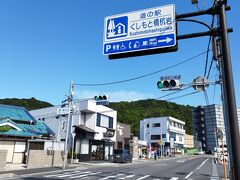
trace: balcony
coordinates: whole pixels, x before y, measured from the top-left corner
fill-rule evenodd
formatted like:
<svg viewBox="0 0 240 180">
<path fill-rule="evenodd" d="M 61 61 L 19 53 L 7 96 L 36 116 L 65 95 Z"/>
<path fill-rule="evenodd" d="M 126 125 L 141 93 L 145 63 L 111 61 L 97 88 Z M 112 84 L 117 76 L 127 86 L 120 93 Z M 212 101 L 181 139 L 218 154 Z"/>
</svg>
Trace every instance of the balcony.
<svg viewBox="0 0 240 180">
<path fill-rule="evenodd" d="M 185 130 L 177 127 L 172 126 L 168 126 L 168 131 L 173 132 L 180 134 L 185 134 Z"/>
</svg>

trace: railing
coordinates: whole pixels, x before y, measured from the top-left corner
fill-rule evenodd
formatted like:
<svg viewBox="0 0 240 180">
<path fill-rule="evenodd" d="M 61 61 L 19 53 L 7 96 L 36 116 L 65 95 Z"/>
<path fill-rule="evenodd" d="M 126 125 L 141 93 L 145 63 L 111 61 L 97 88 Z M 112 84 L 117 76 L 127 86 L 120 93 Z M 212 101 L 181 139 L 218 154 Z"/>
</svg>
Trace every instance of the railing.
<svg viewBox="0 0 240 180">
<path fill-rule="evenodd" d="M 168 126 L 168 131 L 172 131 L 177 132 L 183 134 L 185 134 L 185 130 L 177 127 L 172 126 Z"/>
</svg>

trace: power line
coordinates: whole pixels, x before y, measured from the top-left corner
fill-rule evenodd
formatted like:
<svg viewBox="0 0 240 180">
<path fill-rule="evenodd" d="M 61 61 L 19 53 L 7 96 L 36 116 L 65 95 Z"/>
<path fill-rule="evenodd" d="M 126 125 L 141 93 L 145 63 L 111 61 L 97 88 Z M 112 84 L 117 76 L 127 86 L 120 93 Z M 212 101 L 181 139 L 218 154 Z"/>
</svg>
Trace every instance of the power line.
<svg viewBox="0 0 240 180">
<path fill-rule="evenodd" d="M 116 81 L 112 82 L 100 83 L 87 84 L 83 83 L 77 83 L 73 85 L 84 86 L 102 86 L 107 85 L 118 84 L 127 82 L 139 79 L 144 78 L 148 76 L 150 76 L 161 72 L 175 67 L 182 64 L 194 59 L 212 50 L 207 50 L 209 51 L 205 51 L 194 56 L 181 62 L 175 64 L 159 70 L 154 72 L 150 73 L 140 76 L 124 80 Z"/>
<path fill-rule="evenodd" d="M 214 61 L 213 56 L 211 62 L 207 76 L 207 80 L 208 79 L 212 68 L 213 62 Z"/>
<path fill-rule="evenodd" d="M 205 65 L 204 72 L 204 78 L 206 76 L 207 70 L 208 60 L 210 45 L 210 43 L 212 39 L 212 35 L 211 37 L 210 35 L 207 48 L 207 52 Z M 214 22 L 215 20 L 215 16 L 214 15 L 212 16 L 211 29 L 213 29 Z M 214 1 L 212 6 L 215 6 L 215 1 Z"/>
<path fill-rule="evenodd" d="M 166 101 L 167 101 L 180 98 L 194 94 L 198 93 L 200 92 L 197 91 L 183 95 L 171 98 L 167 99 Z"/>
<path fill-rule="evenodd" d="M 178 93 L 187 89 L 191 88 L 191 86 L 188 87 L 183 89 L 181 89 L 179 90 L 168 94 L 157 98 L 154 98 L 157 100 L 171 95 Z"/>
</svg>

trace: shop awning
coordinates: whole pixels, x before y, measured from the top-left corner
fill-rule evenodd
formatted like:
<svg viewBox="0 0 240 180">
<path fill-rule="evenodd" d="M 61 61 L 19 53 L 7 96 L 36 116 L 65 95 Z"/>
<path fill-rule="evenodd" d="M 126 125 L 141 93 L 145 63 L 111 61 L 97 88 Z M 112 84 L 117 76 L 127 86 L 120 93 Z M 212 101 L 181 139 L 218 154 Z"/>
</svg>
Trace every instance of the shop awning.
<svg viewBox="0 0 240 180">
<path fill-rule="evenodd" d="M 92 129 L 89 128 L 84 125 L 80 125 L 76 126 L 77 125 L 73 126 L 73 127 L 77 128 L 86 132 L 93 133 L 98 133 L 96 132 Z"/>
</svg>

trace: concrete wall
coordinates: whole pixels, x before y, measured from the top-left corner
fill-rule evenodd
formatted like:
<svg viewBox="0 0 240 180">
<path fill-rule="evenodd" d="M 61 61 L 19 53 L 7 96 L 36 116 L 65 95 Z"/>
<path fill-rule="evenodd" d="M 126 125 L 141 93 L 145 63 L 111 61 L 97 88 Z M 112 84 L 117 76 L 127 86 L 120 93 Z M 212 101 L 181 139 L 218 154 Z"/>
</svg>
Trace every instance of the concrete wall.
<svg viewBox="0 0 240 180">
<path fill-rule="evenodd" d="M 27 166 L 28 169 L 33 168 L 47 167 L 56 166 L 54 167 L 59 166 L 60 168 L 63 164 L 63 154 L 61 152 L 63 151 L 54 151 L 53 155 L 52 153 L 48 154 L 48 151 L 40 150 L 30 150 L 29 153 L 28 161 Z"/>
<path fill-rule="evenodd" d="M 185 134 L 184 137 L 184 147 L 189 148 L 193 148 L 194 146 L 194 139 L 193 135 L 191 135 Z"/>
<path fill-rule="evenodd" d="M 9 151 L 5 150 L 0 150 L 0 169 L 3 169 L 5 166 L 7 158 L 7 152 Z"/>
</svg>

